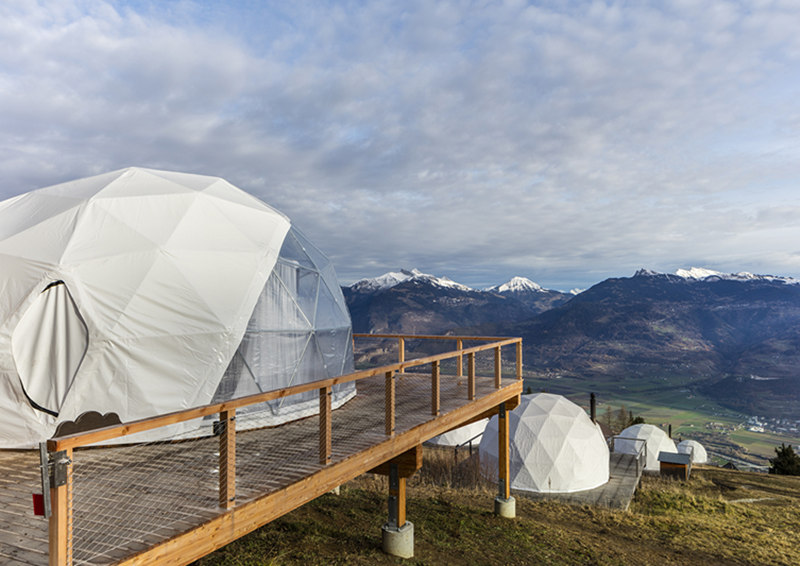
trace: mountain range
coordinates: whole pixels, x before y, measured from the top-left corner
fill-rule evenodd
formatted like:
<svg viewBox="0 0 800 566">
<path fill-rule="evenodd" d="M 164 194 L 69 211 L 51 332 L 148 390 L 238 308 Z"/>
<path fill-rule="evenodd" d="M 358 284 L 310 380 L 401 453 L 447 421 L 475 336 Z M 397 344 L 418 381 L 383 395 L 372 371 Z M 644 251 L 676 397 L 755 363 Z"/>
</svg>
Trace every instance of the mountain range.
<svg viewBox="0 0 800 566">
<path fill-rule="evenodd" d="M 797 416 L 800 397 L 800 282 L 790 278 L 746 273 L 726 274 L 696 267 L 669 275 L 641 269 L 631 277 L 609 278 L 576 295 L 547 289 L 523 277 L 481 291 L 414 270 L 391 273 L 375 279 L 364 279 L 344 289 L 356 332 L 426 334 L 451 332 L 476 335 L 511 335 L 523 337 L 526 371 L 541 376 L 565 375 L 588 380 L 613 380 L 619 384 L 666 383 L 708 396 L 721 404 L 746 413 Z"/>
</svg>

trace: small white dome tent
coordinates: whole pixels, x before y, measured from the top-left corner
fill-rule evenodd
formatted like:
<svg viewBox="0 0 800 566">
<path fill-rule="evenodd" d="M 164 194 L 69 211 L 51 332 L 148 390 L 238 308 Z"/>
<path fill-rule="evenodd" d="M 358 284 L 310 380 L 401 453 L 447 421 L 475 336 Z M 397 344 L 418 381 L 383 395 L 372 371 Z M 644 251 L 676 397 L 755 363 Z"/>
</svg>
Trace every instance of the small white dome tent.
<svg viewBox="0 0 800 566">
<path fill-rule="evenodd" d="M 677 444 L 677 450 L 679 453 L 690 454 L 692 457 L 692 464 L 708 464 L 708 456 L 706 450 L 700 442 L 693 440 L 683 440 Z"/>
<path fill-rule="evenodd" d="M 658 459 L 659 452 L 677 453 L 677 449 L 673 440 L 661 429 L 651 424 L 637 424 L 624 429 L 614 441 L 614 451 L 629 454 L 637 454 L 644 443 L 646 447 L 646 461 L 644 471 L 660 471 L 660 465 Z"/>
<path fill-rule="evenodd" d="M 510 457 L 511 489 L 544 493 L 566 493 L 592 489 L 609 482 L 609 451 L 599 426 L 592 421 L 583 409 L 562 396 L 544 393 L 523 395 L 520 405 L 509 413 Z M 489 479 L 496 479 L 498 456 L 498 419 L 494 415 L 485 429 L 479 450 L 482 469 Z"/>
<path fill-rule="evenodd" d="M 480 443 L 482 435 L 489 421 L 488 417 L 486 418 L 452 430 L 432 438 L 426 444 L 438 446 L 445 446 L 456 447 L 468 444 L 471 440 L 474 446 Z"/>
<path fill-rule="evenodd" d="M 28 447 L 51 436 L 59 422 L 73 420 L 85 411 L 112 412 L 127 421 L 328 377 L 353 370 L 349 314 L 330 262 L 299 233 L 284 215 L 218 177 L 131 168 L 32 191 L 0 202 L 0 448 Z M 277 401 L 262 408 L 260 424 L 275 424 L 310 413 L 313 403 L 292 397 L 292 406 Z M 334 390 L 334 407 L 355 394 L 354 383 Z"/>
</svg>

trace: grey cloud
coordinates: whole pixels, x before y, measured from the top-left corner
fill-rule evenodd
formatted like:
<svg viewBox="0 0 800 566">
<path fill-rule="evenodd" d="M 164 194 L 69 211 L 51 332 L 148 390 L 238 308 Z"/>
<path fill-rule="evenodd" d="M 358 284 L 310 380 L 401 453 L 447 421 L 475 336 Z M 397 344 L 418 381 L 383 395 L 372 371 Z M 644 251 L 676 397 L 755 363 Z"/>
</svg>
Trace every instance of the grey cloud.
<svg viewBox="0 0 800 566">
<path fill-rule="evenodd" d="M 225 3 L 111 4 L 96 2 L 61 2 L 57 13 L 32 4 L 0 7 L 0 40 L 18 47 L 0 55 L 0 170 L 4 176 L 4 196 L 63 180 L 134 164 L 222 175 L 285 212 L 332 256 L 344 281 L 403 267 L 417 267 L 472 284 L 492 284 L 521 273 L 549 285 L 586 286 L 603 274 L 626 274 L 640 267 L 673 268 L 701 258 L 727 271 L 754 270 L 754 264 L 774 273 L 800 274 L 790 242 L 800 236 L 800 225 L 782 208 L 800 171 L 797 117 L 800 11 L 791 3 L 762 7 L 729 2 L 619 5 L 602 3 L 408 3 L 231 5 Z M 774 224 L 784 230 L 783 241 L 764 228 Z"/>
</svg>

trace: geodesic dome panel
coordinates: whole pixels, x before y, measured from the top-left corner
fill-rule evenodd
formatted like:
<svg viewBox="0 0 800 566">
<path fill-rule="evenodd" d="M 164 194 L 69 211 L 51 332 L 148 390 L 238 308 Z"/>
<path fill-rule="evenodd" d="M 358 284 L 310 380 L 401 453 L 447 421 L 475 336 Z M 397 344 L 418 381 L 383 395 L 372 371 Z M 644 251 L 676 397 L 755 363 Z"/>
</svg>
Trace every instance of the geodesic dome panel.
<svg viewBox="0 0 800 566">
<path fill-rule="evenodd" d="M 683 440 L 677 444 L 677 452 L 691 455 L 692 464 L 704 464 L 708 463 L 708 456 L 706 451 L 702 444 L 694 440 Z"/>
<path fill-rule="evenodd" d="M 242 341 L 214 396 L 214 403 L 240 396 L 279 389 L 338 376 L 353 371 L 352 334 L 349 312 L 330 261 L 293 226 L 287 234 L 275 266 L 259 298 Z M 318 391 L 304 393 L 241 409 L 239 422 L 245 426 L 271 426 L 318 412 Z M 333 386 L 333 407 L 339 406 L 355 394 L 355 382 Z"/>
<path fill-rule="evenodd" d="M 609 451 L 599 426 L 593 423 L 584 410 L 562 396 L 543 393 L 523 396 L 519 406 L 508 413 L 510 442 L 510 463 L 511 489 L 548 493 L 561 493 L 581 491 L 595 488 L 609 481 Z M 496 480 L 498 456 L 498 419 L 494 415 L 490 420 L 484 432 L 479 449 L 482 468 L 488 479 Z"/>
<path fill-rule="evenodd" d="M 659 452 L 677 453 L 677 449 L 674 442 L 662 429 L 650 424 L 637 424 L 629 427 L 622 431 L 614 441 L 614 452 L 637 454 L 641 447 L 641 440 L 646 444 L 646 461 L 644 471 L 660 471 L 660 465 L 658 458 Z"/>
<path fill-rule="evenodd" d="M 444 433 L 433 438 L 426 442 L 426 444 L 441 446 L 447 446 L 456 447 L 466 445 L 471 441 L 473 445 L 479 444 L 484 431 L 490 419 L 483 419 Z"/>
<path fill-rule="evenodd" d="M 73 420 L 85 411 L 111 412 L 128 421 L 207 404 L 219 390 L 223 374 L 232 367 L 248 367 L 254 378 L 235 381 L 225 399 L 266 389 L 268 373 L 285 369 L 289 376 L 282 383 L 298 383 L 301 377 L 320 379 L 353 369 L 349 319 L 331 263 L 296 231 L 284 215 L 218 177 L 131 168 L 32 191 L 0 203 L 0 448 L 30 447 L 51 436 L 59 422 Z M 261 312 L 273 306 L 280 312 L 280 326 L 265 324 L 278 315 Z M 260 336 L 267 330 L 278 336 L 277 342 L 262 343 Z"/>
</svg>

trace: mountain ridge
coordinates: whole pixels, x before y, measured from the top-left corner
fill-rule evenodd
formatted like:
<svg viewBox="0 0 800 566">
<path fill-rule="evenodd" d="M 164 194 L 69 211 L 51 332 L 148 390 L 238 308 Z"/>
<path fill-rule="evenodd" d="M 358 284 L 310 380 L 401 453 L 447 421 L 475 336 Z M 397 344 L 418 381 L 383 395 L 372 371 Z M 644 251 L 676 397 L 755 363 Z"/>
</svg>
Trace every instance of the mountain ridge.
<svg viewBox="0 0 800 566">
<path fill-rule="evenodd" d="M 528 290 L 525 297 L 513 292 L 479 291 L 437 286 L 429 280 L 411 278 L 385 290 L 368 293 L 345 292 L 356 332 L 445 333 L 522 336 L 524 345 L 526 370 L 540 376 L 571 375 L 585 380 L 600 379 L 617 383 L 621 387 L 645 381 L 679 386 L 710 397 L 728 407 L 750 414 L 796 414 L 800 398 L 800 327 L 800 285 L 792 278 L 744 273 L 725 274 L 697 267 L 671 274 L 640 270 L 630 277 L 609 278 L 576 295 Z"/>
</svg>

